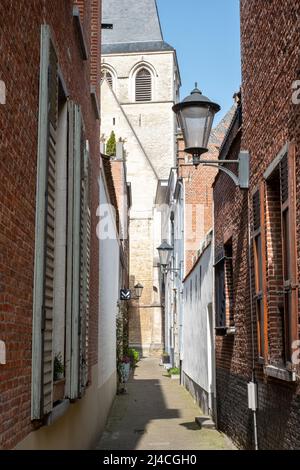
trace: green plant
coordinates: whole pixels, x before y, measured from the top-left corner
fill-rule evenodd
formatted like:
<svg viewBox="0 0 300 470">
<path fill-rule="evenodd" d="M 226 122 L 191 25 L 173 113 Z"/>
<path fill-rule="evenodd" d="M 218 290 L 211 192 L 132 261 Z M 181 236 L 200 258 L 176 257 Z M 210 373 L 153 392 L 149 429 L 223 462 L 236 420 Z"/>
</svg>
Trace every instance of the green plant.
<svg viewBox="0 0 300 470">
<path fill-rule="evenodd" d="M 59 353 L 55 355 L 54 362 L 54 372 L 53 370 L 54 377 L 54 381 L 55 381 L 61 378 L 61 377 L 64 373 L 64 367 L 61 353 Z"/>
<path fill-rule="evenodd" d="M 176 367 L 172 367 L 174 368 L 170 368 L 168 371 L 168 373 L 171 377 L 171 375 L 180 375 L 180 369 Z"/>
<path fill-rule="evenodd" d="M 116 154 L 116 137 L 114 131 L 112 131 L 110 136 L 107 142 L 106 147 L 106 155 L 111 156 L 115 156 Z"/>
<path fill-rule="evenodd" d="M 126 353 L 129 358 L 130 358 L 131 366 L 134 367 L 135 367 L 140 358 L 139 356 L 139 352 L 133 348 L 129 348 Z"/>
</svg>

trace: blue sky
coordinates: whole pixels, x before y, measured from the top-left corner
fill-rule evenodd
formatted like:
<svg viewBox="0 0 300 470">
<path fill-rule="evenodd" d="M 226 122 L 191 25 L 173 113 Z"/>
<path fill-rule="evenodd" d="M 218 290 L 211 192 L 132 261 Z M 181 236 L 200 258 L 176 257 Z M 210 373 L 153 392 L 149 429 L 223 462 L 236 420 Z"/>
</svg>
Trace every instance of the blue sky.
<svg viewBox="0 0 300 470">
<path fill-rule="evenodd" d="M 161 23 L 165 41 L 171 44 L 177 50 L 182 82 L 181 99 L 190 93 L 197 80 L 198 86 L 204 94 L 221 105 L 221 110 L 216 117 L 215 124 L 219 121 L 233 104 L 232 94 L 239 89 L 241 83 L 239 5 L 239 0 L 157 0 Z"/>
</svg>

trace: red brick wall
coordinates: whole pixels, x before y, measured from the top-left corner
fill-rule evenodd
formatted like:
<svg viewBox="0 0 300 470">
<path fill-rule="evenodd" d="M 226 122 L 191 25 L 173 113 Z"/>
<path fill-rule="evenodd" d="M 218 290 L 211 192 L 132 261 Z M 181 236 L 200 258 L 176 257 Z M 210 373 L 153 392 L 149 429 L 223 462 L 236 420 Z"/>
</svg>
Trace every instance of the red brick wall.
<svg viewBox="0 0 300 470">
<path fill-rule="evenodd" d="M 215 168 L 199 166 L 196 170 L 194 166 L 182 166 L 179 171 L 184 180 L 185 194 L 185 209 L 186 217 L 185 244 L 186 248 L 185 255 L 185 275 L 189 272 L 194 264 L 195 258 L 200 247 L 201 242 L 212 226 L 212 184 L 217 172 Z M 218 159 L 218 151 L 216 146 L 210 144 L 209 151 L 204 157 L 208 159 Z M 186 159 L 189 158 L 183 151 L 183 140 L 179 141 L 179 165 L 184 164 Z M 199 220 L 199 207 L 202 206 L 203 219 Z"/>
<path fill-rule="evenodd" d="M 3 0 L 0 4 L 0 28 L 1 48 L 0 79 L 5 81 L 7 90 L 6 105 L 0 105 L 0 174 L 1 178 L 0 193 L 0 339 L 5 341 L 7 349 L 7 365 L 0 365 L 0 448 L 11 448 L 32 430 L 30 417 L 31 377 L 31 360 L 33 281 L 35 218 L 35 206 L 38 116 L 40 56 L 40 29 L 42 22 L 50 25 L 53 38 L 63 76 L 71 98 L 81 104 L 86 130 L 86 135 L 90 142 L 91 170 L 92 175 L 91 194 L 92 231 L 90 331 L 90 363 L 95 364 L 97 360 L 98 276 L 98 241 L 96 237 L 96 210 L 98 205 L 99 141 L 99 121 L 96 120 L 90 97 L 90 87 L 91 65 L 90 60 L 84 62 L 81 57 L 78 39 L 72 17 L 73 1 L 50 0 L 26 2 L 14 2 Z M 85 11 L 97 13 L 100 1 L 93 1 L 93 11 L 90 1 L 85 1 Z M 94 35 L 96 28 L 100 34 L 100 16 L 93 23 Z M 97 66 L 92 68 L 92 79 L 97 81 Z M 92 61 L 95 61 L 96 54 L 95 43 L 92 42 Z M 85 33 L 89 46 L 90 31 L 86 26 Z"/>
<path fill-rule="evenodd" d="M 243 130 L 240 148 L 250 151 L 250 196 L 263 180 L 263 174 L 287 141 L 296 143 L 296 184 L 300 188 L 299 146 L 300 142 L 300 106 L 292 104 L 292 83 L 299 78 L 299 58 L 300 32 L 298 23 L 300 4 L 291 0 L 272 0 L 264 2 L 257 0 L 241 0 L 242 78 Z M 231 337 L 217 337 L 216 345 L 217 367 L 218 422 L 220 429 L 229 434 L 241 447 L 253 448 L 253 424 L 252 413 L 247 408 L 247 382 L 251 377 L 252 342 L 251 338 L 249 269 L 247 241 L 247 193 L 235 188 L 226 175 L 219 175 L 214 190 L 215 216 L 215 240 L 216 248 L 224 242 L 224 238 L 231 234 L 233 238 L 233 276 L 234 294 L 233 305 L 236 334 Z M 254 344 L 255 372 L 258 383 L 258 439 L 260 449 L 295 449 L 300 447 L 300 434 L 298 425 L 300 414 L 299 385 L 268 377 L 264 373 L 263 367 L 258 361 L 256 317 L 254 308 Z M 278 281 L 281 255 L 278 251 L 278 238 L 271 215 L 271 208 L 276 202 L 270 190 L 266 195 L 267 249 L 267 271 L 270 343 L 270 355 L 278 361 L 281 349 L 280 338 L 282 334 L 278 311 Z M 238 150 L 237 141 L 231 148 L 228 158 L 233 158 Z M 297 261 L 299 270 L 300 236 L 297 240 Z M 297 196 L 297 220 L 300 221 L 300 204 Z M 274 263 L 277 257 L 277 268 L 273 269 Z M 254 291 L 253 271 L 251 282 Z M 250 204 L 250 218 L 252 213 Z"/>
</svg>

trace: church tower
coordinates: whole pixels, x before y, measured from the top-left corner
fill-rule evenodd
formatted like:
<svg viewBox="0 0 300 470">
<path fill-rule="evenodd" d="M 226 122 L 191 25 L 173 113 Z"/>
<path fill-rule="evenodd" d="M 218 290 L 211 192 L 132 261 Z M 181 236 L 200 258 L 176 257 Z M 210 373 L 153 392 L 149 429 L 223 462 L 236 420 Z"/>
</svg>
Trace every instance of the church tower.
<svg viewBox="0 0 300 470">
<path fill-rule="evenodd" d="M 124 159 L 126 159 L 127 179 L 131 183 L 132 203 L 129 232 L 130 254 L 130 287 L 140 282 L 144 287 L 142 297 L 138 300 L 131 300 L 129 308 L 129 341 L 131 346 L 137 348 L 145 355 L 157 354 L 161 352 L 164 346 L 164 318 L 163 304 L 160 293 L 160 278 L 157 249 L 161 241 L 161 228 L 160 213 L 155 206 L 155 197 L 158 185 L 161 180 L 168 180 L 171 167 L 175 166 L 176 156 L 176 119 L 171 107 L 179 100 L 180 77 L 175 49 L 164 41 L 155 0 L 102 0 L 103 10 L 102 22 L 113 25 L 112 29 L 104 29 L 102 33 L 102 69 L 101 96 L 101 140 L 106 143 L 113 130 L 117 140 L 121 139 L 124 143 Z"/>
</svg>

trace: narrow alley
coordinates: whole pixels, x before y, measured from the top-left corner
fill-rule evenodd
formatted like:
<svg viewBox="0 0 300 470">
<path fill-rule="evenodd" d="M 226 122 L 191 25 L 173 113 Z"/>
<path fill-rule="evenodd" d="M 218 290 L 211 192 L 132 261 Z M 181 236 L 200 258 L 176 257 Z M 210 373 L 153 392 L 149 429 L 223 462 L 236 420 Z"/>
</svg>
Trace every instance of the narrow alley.
<svg viewBox="0 0 300 470">
<path fill-rule="evenodd" d="M 85 470 L 89 463 L 111 465 L 146 464 L 142 455 L 168 457 L 148 465 L 204 465 L 212 449 L 220 460 L 239 459 L 240 451 L 300 450 L 300 0 L 0 0 L 0 461 L 3 467 L 2 452 L 18 451 L 23 466 L 22 451 L 66 451 L 65 467 L 70 465 L 69 451 L 74 451 L 75 466 L 80 450 Z M 55 457 L 43 457 L 43 463 L 56 465 Z M 194 461 L 179 460 L 181 450 L 183 457 L 193 454 Z"/>
<path fill-rule="evenodd" d="M 127 394 L 117 395 L 105 431 L 96 449 L 103 450 L 227 450 L 234 449 L 233 445 L 227 437 L 213 429 L 200 429 L 194 418 L 203 415 L 200 409 L 194 402 L 191 396 L 183 387 L 179 385 L 179 381 L 170 379 L 165 369 L 158 365 L 160 359 L 151 357 L 142 359 L 127 385 Z"/>
</svg>

